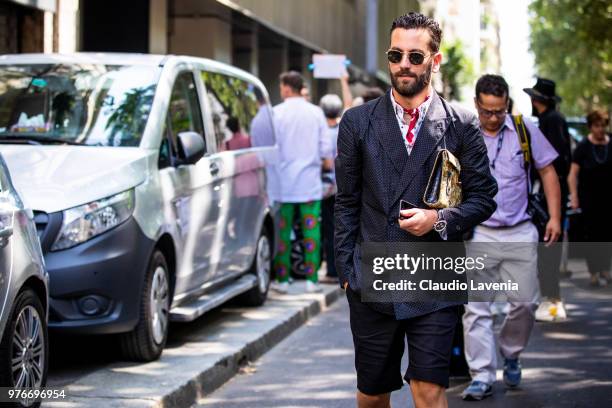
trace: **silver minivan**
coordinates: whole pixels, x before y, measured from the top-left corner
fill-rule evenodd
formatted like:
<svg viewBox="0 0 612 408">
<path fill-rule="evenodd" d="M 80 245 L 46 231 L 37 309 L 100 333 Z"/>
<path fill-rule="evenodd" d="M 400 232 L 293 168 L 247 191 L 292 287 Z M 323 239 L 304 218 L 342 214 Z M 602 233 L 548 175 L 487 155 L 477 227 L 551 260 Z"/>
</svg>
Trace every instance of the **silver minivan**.
<svg viewBox="0 0 612 408">
<path fill-rule="evenodd" d="M 119 333 L 125 358 L 142 361 L 157 359 L 166 343 L 169 320 L 190 321 L 235 296 L 248 306 L 265 303 L 271 276 L 271 264 L 278 232 L 277 206 L 269 200 L 267 192 L 276 183 L 274 174 L 275 136 L 267 90 L 253 75 L 219 62 L 189 57 L 127 54 L 30 54 L 0 56 L 0 150 L 6 159 L 16 187 L 29 207 L 33 209 L 50 280 L 49 329 L 92 334 Z"/>
<path fill-rule="evenodd" d="M 0 154 L 0 387 L 21 388 L 43 387 L 46 382 L 48 363 L 47 310 L 47 286 L 48 280 L 31 210 L 25 209 L 11 182 L 5 162 Z M 35 402 L 21 401 L 22 406 L 35 406 Z"/>
</svg>

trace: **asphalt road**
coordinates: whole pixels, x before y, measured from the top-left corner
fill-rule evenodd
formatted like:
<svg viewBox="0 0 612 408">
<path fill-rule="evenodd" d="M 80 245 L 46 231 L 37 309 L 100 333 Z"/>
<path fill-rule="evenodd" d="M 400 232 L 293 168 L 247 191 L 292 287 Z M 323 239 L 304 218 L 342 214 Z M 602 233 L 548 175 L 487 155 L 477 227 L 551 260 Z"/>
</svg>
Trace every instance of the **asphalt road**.
<svg viewBox="0 0 612 408">
<path fill-rule="evenodd" d="M 588 289 L 586 273 L 574 273 L 573 281 L 563 283 L 563 293 L 568 303 L 569 319 L 564 322 L 536 324 L 529 347 L 522 355 L 524 381 L 520 388 L 507 391 L 501 382 L 495 384 L 493 397 L 480 402 L 463 402 L 458 395 L 468 383 L 464 380 L 453 381 L 447 393 L 450 407 L 513 408 L 612 407 L 612 288 Z M 198 408 L 308 407 L 343 408 L 354 407 L 355 373 L 353 363 L 353 351 L 348 320 L 348 305 L 343 298 L 326 312 L 320 315 L 298 330 L 261 358 L 215 392 L 200 401 Z M 392 406 L 397 407 L 412 407 L 406 384 L 403 389 L 392 394 Z M 501 369 L 497 376 L 501 380 Z"/>
</svg>

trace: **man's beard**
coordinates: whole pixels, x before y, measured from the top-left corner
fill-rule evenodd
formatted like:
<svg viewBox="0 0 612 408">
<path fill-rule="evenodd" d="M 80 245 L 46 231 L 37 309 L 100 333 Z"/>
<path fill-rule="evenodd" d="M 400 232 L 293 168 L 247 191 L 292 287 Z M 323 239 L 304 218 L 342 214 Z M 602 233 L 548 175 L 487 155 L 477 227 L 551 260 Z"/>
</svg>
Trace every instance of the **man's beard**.
<svg viewBox="0 0 612 408">
<path fill-rule="evenodd" d="M 397 93 L 405 97 L 411 98 L 418 94 L 422 91 L 430 84 L 433 66 L 433 63 L 430 63 L 426 70 L 420 75 L 412 73 L 410 70 L 401 70 L 394 74 L 390 71 L 390 76 L 393 87 Z M 404 84 L 399 76 L 404 75 L 415 79 L 413 82 Z"/>
</svg>

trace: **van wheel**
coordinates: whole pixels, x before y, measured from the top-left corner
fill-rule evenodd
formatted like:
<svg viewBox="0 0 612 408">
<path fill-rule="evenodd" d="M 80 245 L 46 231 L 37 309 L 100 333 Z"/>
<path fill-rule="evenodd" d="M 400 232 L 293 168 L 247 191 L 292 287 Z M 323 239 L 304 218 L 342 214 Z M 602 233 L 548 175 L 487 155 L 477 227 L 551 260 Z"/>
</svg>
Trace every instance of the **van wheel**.
<svg viewBox="0 0 612 408">
<path fill-rule="evenodd" d="M 48 342 L 46 316 L 45 311 L 40 300 L 34 291 L 30 289 L 26 289 L 17 296 L 0 345 L 0 386 L 15 388 L 40 388 L 46 385 L 48 362 Z M 12 407 L 39 407 L 41 403 L 25 400 L 6 405 Z"/>
<path fill-rule="evenodd" d="M 170 292 L 168 267 L 164 255 L 157 249 L 152 255 L 147 272 L 140 305 L 140 319 L 133 331 L 121 335 L 120 344 L 123 357 L 129 360 L 146 362 L 158 359 L 162 352 L 167 340 L 169 322 Z"/>
<path fill-rule="evenodd" d="M 237 300 L 241 305 L 248 306 L 260 306 L 264 304 L 266 300 L 271 279 L 272 263 L 272 253 L 270 235 L 264 226 L 257 242 L 256 253 L 251 267 L 249 273 L 256 275 L 257 279 L 257 285 L 248 291 L 239 296 Z"/>
</svg>

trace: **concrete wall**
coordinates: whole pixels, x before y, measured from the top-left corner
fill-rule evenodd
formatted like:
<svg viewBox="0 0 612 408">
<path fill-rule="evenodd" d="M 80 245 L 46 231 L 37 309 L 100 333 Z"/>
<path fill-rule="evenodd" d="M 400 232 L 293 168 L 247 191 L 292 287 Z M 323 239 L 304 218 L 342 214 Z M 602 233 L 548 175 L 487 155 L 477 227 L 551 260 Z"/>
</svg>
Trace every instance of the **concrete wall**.
<svg viewBox="0 0 612 408">
<path fill-rule="evenodd" d="M 251 14 L 260 21 L 288 34 L 289 38 L 295 39 L 308 45 L 315 49 L 320 48 L 332 53 L 345 53 L 356 65 L 365 66 L 365 22 L 366 2 L 362 0 L 311 0 L 307 1 L 279 0 L 238 0 L 228 1 L 220 0 L 219 3 L 234 4 Z M 396 0 L 384 0 L 384 2 L 396 3 Z"/>
<path fill-rule="evenodd" d="M 168 51 L 168 0 L 150 0 L 149 21 L 149 52 L 155 54 L 166 54 Z"/>
<path fill-rule="evenodd" d="M 168 53 L 181 54 L 205 57 L 228 63 L 232 62 L 231 10 L 212 0 L 175 0 L 170 2 L 169 13 L 169 20 Z"/>
</svg>

